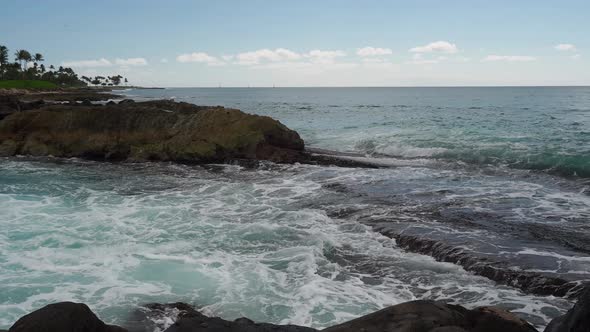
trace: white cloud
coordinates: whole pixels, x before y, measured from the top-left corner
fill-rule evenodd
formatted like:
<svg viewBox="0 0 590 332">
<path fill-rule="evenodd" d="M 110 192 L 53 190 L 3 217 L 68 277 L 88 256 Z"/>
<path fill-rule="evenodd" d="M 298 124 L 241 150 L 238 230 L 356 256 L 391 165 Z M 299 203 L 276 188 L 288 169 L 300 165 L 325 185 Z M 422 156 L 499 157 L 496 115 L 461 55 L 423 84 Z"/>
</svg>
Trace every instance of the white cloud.
<svg viewBox="0 0 590 332">
<path fill-rule="evenodd" d="M 456 45 L 445 41 L 436 41 L 423 46 L 414 47 L 409 50 L 410 52 L 419 53 L 429 53 L 433 52 L 452 53 L 457 53 L 458 49 Z"/>
<path fill-rule="evenodd" d="M 311 61 L 315 63 L 330 64 L 334 63 L 336 58 L 346 56 L 346 53 L 340 50 L 312 50 L 305 54 L 305 57 L 310 59 Z"/>
<path fill-rule="evenodd" d="M 361 59 L 361 62 L 366 63 L 382 63 L 386 62 L 386 60 L 382 58 L 370 57 L 366 57 Z"/>
<path fill-rule="evenodd" d="M 387 48 L 364 47 L 364 48 L 357 49 L 357 50 L 356 54 L 362 57 L 389 55 L 393 53 L 391 49 Z"/>
<path fill-rule="evenodd" d="M 211 66 L 217 66 L 225 64 L 216 57 L 208 55 L 207 53 L 201 52 L 194 52 L 192 53 L 182 54 L 176 57 L 177 62 L 186 63 L 194 62 L 201 63 L 205 63 Z"/>
<path fill-rule="evenodd" d="M 115 61 L 116 64 L 122 66 L 146 66 L 148 63 L 146 59 L 144 58 L 131 58 L 125 59 L 117 58 Z"/>
<path fill-rule="evenodd" d="M 554 48 L 559 51 L 574 51 L 576 50 L 576 46 L 572 44 L 559 44 L 554 47 Z"/>
<path fill-rule="evenodd" d="M 62 66 L 67 67 L 83 68 L 94 67 L 106 67 L 114 65 L 108 60 L 104 58 L 100 58 L 102 59 L 94 60 L 90 60 L 70 61 L 66 61 L 61 63 Z"/>
<path fill-rule="evenodd" d="M 581 55 L 582 54 L 575 54 L 570 57 L 575 60 L 580 59 Z"/>
<path fill-rule="evenodd" d="M 292 51 L 287 49 L 279 48 L 274 50 L 266 49 L 262 49 L 255 51 L 240 53 L 235 56 L 237 60 L 237 64 L 246 65 L 255 65 L 265 61 L 272 62 L 277 62 L 298 60 L 302 57 L 301 54 Z M 231 57 L 232 60 L 234 56 L 225 56 L 227 57 Z"/>
<path fill-rule="evenodd" d="M 163 58 L 159 61 L 162 63 L 168 63 L 169 62 L 167 58 Z"/>
<path fill-rule="evenodd" d="M 482 60 L 482 61 L 487 62 L 502 61 L 513 62 L 523 62 L 534 61 L 537 59 L 534 57 L 530 56 L 506 55 L 489 55 L 483 59 Z"/>
<path fill-rule="evenodd" d="M 338 50 L 313 50 L 306 53 L 299 53 L 283 48 L 279 48 L 274 50 L 268 49 L 262 49 L 255 51 L 240 53 L 234 56 L 232 55 L 226 55 L 222 57 L 227 61 L 235 60 L 234 64 L 245 65 L 259 65 L 304 63 L 306 62 L 301 60 L 307 60 L 307 62 L 314 63 L 329 64 L 334 63 L 336 58 L 346 56 L 345 52 Z"/>
</svg>

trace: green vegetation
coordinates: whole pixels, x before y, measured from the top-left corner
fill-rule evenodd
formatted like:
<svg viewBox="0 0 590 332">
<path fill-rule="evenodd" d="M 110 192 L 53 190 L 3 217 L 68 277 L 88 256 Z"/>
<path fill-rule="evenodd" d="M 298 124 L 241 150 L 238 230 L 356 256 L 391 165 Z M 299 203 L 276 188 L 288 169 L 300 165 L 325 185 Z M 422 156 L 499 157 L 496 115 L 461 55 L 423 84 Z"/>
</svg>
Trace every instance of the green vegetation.
<svg viewBox="0 0 590 332">
<path fill-rule="evenodd" d="M 124 81 L 126 85 L 128 80 L 121 75 L 88 77 L 84 76 L 80 77 L 76 74 L 72 68 L 60 66 L 57 69 L 51 64 L 48 71 L 43 63 L 45 61 L 44 56 L 40 53 L 33 54 L 26 50 L 17 50 L 14 54 L 14 62 L 9 62 L 9 49 L 5 46 L 0 44 L 0 88 L 52 88 L 60 86 L 85 86 L 89 85 L 100 86 L 119 86 Z"/>
<path fill-rule="evenodd" d="M 55 88 L 59 87 L 55 83 L 47 81 L 29 80 L 0 80 L 0 88 L 16 88 L 18 89 L 25 88 L 46 89 Z"/>
</svg>

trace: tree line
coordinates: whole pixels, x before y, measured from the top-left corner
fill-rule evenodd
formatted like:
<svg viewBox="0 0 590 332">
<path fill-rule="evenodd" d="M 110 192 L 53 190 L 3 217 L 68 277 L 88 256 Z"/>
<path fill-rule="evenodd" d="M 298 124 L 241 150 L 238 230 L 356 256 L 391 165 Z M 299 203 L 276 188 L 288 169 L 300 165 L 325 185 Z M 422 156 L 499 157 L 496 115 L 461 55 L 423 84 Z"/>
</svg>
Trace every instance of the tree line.
<svg viewBox="0 0 590 332">
<path fill-rule="evenodd" d="M 49 81 L 61 86 L 85 86 L 89 85 L 100 86 L 117 86 L 124 82 L 127 85 L 128 79 L 120 75 L 87 77 L 87 76 L 79 77 L 72 68 L 60 66 L 56 69 L 52 64 L 47 68 L 42 62 L 46 61 L 41 53 L 32 53 L 24 49 L 18 50 L 14 53 L 14 62 L 9 61 L 9 49 L 5 46 L 0 44 L 0 80 L 38 80 Z"/>
</svg>

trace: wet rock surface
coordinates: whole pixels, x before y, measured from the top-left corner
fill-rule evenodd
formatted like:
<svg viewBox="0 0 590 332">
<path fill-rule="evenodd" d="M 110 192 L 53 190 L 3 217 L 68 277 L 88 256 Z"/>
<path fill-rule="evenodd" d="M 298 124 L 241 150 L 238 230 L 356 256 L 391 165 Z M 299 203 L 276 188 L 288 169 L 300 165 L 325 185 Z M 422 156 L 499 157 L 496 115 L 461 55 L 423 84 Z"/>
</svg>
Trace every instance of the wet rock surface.
<svg viewBox="0 0 590 332">
<path fill-rule="evenodd" d="M 84 331 L 91 332 L 125 332 L 126 330 L 117 326 L 107 325 L 96 316 L 85 304 L 69 302 L 63 302 L 48 305 L 40 309 L 22 317 L 9 329 L 9 332 L 46 332 L 50 331 L 71 332 L 80 332 Z"/>
<path fill-rule="evenodd" d="M 322 330 L 328 332 L 351 332 L 355 331 L 376 332 L 440 332 L 444 331 L 449 332 L 471 331 L 478 332 L 490 331 L 517 332 L 533 332 L 537 330 L 525 321 L 504 310 L 493 307 L 484 307 L 468 310 L 460 306 L 430 301 L 411 301 L 383 309 L 379 311 L 327 329 Z"/>
<path fill-rule="evenodd" d="M 574 281 L 568 281 L 562 278 L 545 276 L 541 274 L 521 271 L 511 269 L 502 262 L 494 261 L 487 257 L 479 257 L 463 250 L 464 248 L 454 247 L 441 242 L 421 237 L 396 233 L 377 227 L 377 231 L 396 240 L 399 246 L 407 250 L 431 256 L 440 261 L 452 263 L 460 265 L 467 270 L 488 278 L 497 282 L 519 288 L 528 293 L 542 295 L 552 295 L 562 297 L 574 297 L 579 294 L 585 284 Z"/>
<path fill-rule="evenodd" d="M 293 325 L 280 325 L 254 322 L 246 318 L 241 318 L 231 321 L 204 315 L 186 303 L 147 304 L 130 316 L 125 328 L 106 324 L 96 317 L 85 304 L 63 302 L 49 305 L 22 317 L 8 331 L 66 331 L 120 332 L 159 331 L 174 332 L 187 331 L 220 332 L 224 331 L 247 332 L 312 332 L 317 330 L 311 328 Z M 445 331 L 450 332 L 470 331 L 479 332 L 497 331 L 508 332 L 532 332 L 537 331 L 530 324 L 507 311 L 494 307 L 482 307 L 470 310 L 460 306 L 431 301 L 412 301 L 390 307 L 323 330 L 327 332 L 439 332 Z M 552 332 L 571 331 L 588 331 L 583 329 L 588 316 L 582 315 L 588 310 L 587 303 L 583 303 L 578 307 L 571 310 L 576 313 L 559 322 L 574 322 L 575 330 L 560 329 L 548 330 Z"/>
<path fill-rule="evenodd" d="M 587 287 L 581 294 L 578 299 L 578 301 L 575 306 L 564 315 L 556 318 L 551 321 L 544 331 L 547 332 L 590 332 L 590 287 Z"/>
</svg>

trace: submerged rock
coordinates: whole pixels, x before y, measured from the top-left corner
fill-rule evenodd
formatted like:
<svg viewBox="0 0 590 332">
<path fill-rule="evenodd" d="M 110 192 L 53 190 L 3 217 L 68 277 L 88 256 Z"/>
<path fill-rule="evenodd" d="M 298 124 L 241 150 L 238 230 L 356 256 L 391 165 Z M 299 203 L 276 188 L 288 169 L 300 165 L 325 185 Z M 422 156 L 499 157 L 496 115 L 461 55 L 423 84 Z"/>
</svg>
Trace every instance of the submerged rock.
<svg viewBox="0 0 590 332">
<path fill-rule="evenodd" d="M 461 248 L 449 245 L 439 241 L 412 235 L 408 235 L 396 232 L 380 225 L 374 225 L 374 229 L 384 235 L 395 239 L 397 244 L 402 248 L 409 251 L 431 256 L 438 261 L 453 263 L 461 266 L 466 270 L 485 277 L 496 282 L 519 288 L 525 292 L 540 295 L 551 295 L 570 298 L 575 297 L 581 292 L 587 283 L 574 281 L 569 281 L 561 278 L 548 276 L 538 273 L 522 271 L 513 269 L 506 265 L 488 258 L 481 258 L 476 255 L 472 255 Z"/>
<path fill-rule="evenodd" d="M 0 156 L 23 155 L 66 157 L 76 157 L 99 160 L 119 160 L 142 161 L 152 160 L 203 163 L 242 159 L 270 160 L 276 162 L 293 162 L 302 158 L 304 144 L 299 135 L 279 122 L 268 117 L 247 114 L 235 109 L 219 107 L 204 107 L 170 101 L 125 102 L 119 105 L 91 106 L 52 105 L 33 111 L 12 113 L 0 121 Z"/>
<path fill-rule="evenodd" d="M 547 332 L 590 332 L 590 287 L 587 287 L 580 296 L 575 306 L 564 315 L 553 319 L 544 331 Z"/>
<path fill-rule="evenodd" d="M 48 305 L 42 308 L 20 318 L 9 330 L 9 332 L 47 332 L 51 331 L 70 332 L 125 332 L 126 330 L 117 326 L 108 325 L 101 321 L 85 304 L 69 302 L 62 302 Z"/>
</svg>

